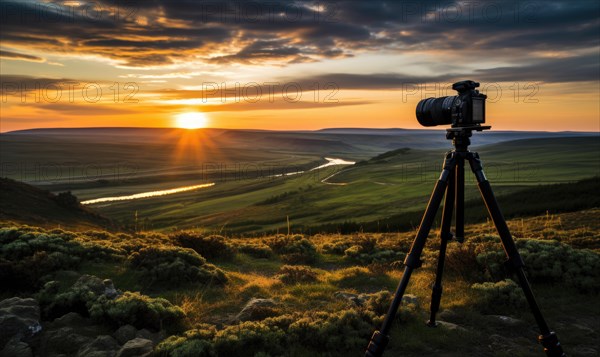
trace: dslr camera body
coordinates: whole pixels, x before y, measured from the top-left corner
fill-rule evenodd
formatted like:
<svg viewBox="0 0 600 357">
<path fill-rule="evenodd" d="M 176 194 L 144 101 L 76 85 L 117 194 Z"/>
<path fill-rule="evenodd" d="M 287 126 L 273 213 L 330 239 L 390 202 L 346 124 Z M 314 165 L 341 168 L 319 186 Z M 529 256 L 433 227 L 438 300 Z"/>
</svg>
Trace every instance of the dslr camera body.
<svg viewBox="0 0 600 357">
<path fill-rule="evenodd" d="M 469 80 L 453 83 L 452 89 L 457 91 L 459 95 L 434 98 L 432 97 L 421 100 L 416 107 L 416 114 L 418 122 L 422 125 L 427 127 L 441 125 L 450 125 L 455 128 L 479 126 L 485 122 L 485 103 L 487 96 L 480 93 L 475 88 L 479 87 L 480 83 Z"/>
</svg>

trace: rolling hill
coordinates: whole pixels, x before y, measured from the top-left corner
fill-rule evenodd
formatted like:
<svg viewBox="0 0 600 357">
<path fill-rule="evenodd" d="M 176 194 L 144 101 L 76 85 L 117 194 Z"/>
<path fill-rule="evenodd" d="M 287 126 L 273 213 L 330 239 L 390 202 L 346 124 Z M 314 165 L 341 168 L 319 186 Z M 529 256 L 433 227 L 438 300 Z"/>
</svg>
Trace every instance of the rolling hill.
<svg viewBox="0 0 600 357">
<path fill-rule="evenodd" d="M 105 229 L 111 226 L 111 220 L 101 215 L 81 206 L 75 202 L 70 202 L 67 195 L 56 195 L 50 192 L 27 184 L 4 178 L 0 178 L 0 220 L 49 228 L 64 228 L 76 230 L 101 228 Z"/>
</svg>

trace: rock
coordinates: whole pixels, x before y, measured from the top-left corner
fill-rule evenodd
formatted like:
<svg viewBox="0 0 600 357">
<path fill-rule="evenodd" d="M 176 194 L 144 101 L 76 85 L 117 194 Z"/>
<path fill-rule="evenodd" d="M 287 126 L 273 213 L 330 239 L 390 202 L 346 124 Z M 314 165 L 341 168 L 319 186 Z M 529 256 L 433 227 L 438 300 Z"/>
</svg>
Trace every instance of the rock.
<svg viewBox="0 0 600 357">
<path fill-rule="evenodd" d="M 598 351 L 593 348 L 586 346 L 573 346 L 572 351 L 573 355 L 576 356 L 598 356 Z"/>
<path fill-rule="evenodd" d="M 340 291 L 334 293 L 334 297 L 335 297 L 352 301 L 357 299 L 358 297 L 358 295 L 356 294 Z"/>
<path fill-rule="evenodd" d="M 493 351 L 503 351 L 509 355 L 513 355 L 517 351 L 522 351 L 523 347 L 516 343 L 514 339 L 509 338 L 496 334 L 492 334 L 489 338 L 491 343 L 488 347 Z"/>
<path fill-rule="evenodd" d="M 595 331 L 591 328 L 587 326 L 580 324 L 572 324 L 572 326 L 576 328 L 584 331 L 591 334 L 595 334 Z"/>
<path fill-rule="evenodd" d="M 374 294 L 365 294 L 367 293 L 356 294 L 340 291 L 334 293 L 334 296 L 341 299 L 347 300 L 357 306 L 362 306 L 373 297 L 376 293 Z"/>
<path fill-rule="evenodd" d="M 61 328 L 46 331 L 44 338 L 43 345 L 50 351 L 67 354 L 74 354 L 83 346 L 93 341 L 94 339 L 77 333 L 79 329 L 75 329 L 71 327 L 59 327 Z"/>
<path fill-rule="evenodd" d="M 57 318 L 52 322 L 52 326 L 57 328 L 64 327 L 73 327 L 87 325 L 88 321 L 79 314 L 74 312 L 70 312 L 58 318 Z"/>
<path fill-rule="evenodd" d="M 105 279 L 103 282 L 105 288 L 104 293 L 104 295 L 108 297 L 109 299 L 113 299 L 116 298 L 119 294 L 115 288 L 113 283 L 111 279 Z"/>
<path fill-rule="evenodd" d="M 133 339 L 136 338 L 137 330 L 136 328 L 131 325 L 124 325 L 115 331 L 113 335 L 120 344 L 124 344 L 128 341 Z"/>
<path fill-rule="evenodd" d="M 96 339 L 80 348 L 77 355 L 79 357 L 113 357 L 119 349 L 119 346 L 117 342 L 113 337 L 107 335 L 103 335 L 96 338 Z"/>
<path fill-rule="evenodd" d="M 154 342 L 154 344 L 158 344 L 158 343 L 166 338 L 166 334 L 163 330 L 154 333 L 146 329 L 142 329 L 138 331 L 137 332 L 135 337 L 140 338 L 148 339 Z"/>
<path fill-rule="evenodd" d="M 361 306 L 370 298 L 370 294 L 356 294 L 345 292 L 339 291 L 335 293 L 334 292 L 334 296 L 341 299 L 347 300 L 357 306 Z"/>
<path fill-rule="evenodd" d="M 14 339 L 18 341 L 26 341 L 41 331 L 42 327 L 40 323 L 40 310 L 38 302 L 31 298 L 24 298 L 14 297 L 0 301 L 0 346 L 4 346 L 9 340 Z"/>
<path fill-rule="evenodd" d="M 15 338 L 13 338 L 5 345 L 3 350 L 0 351 L 0 357 L 33 357 L 33 353 L 31 349 L 28 344 Z"/>
<path fill-rule="evenodd" d="M 449 330 L 455 330 L 462 331 L 466 331 L 466 329 L 456 324 L 444 321 L 437 320 L 437 326 L 441 326 Z"/>
<path fill-rule="evenodd" d="M 458 317 L 458 315 L 454 310 L 450 309 L 446 309 L 442 311 L 436 316 L 440 319 L 445 320 L 452 320 Z"/>
<path fill-rule="evenodd" d="M 153 342 L 150 340 L 142 338 L 136 338 L 126 342 L 118 352 L 116 356 L 119 357 L 143 357 L 148 356 L 152 353 L 153 349 Z"/>
<path fill-rule="evenodd" d="M 49 281 L 44 284 L 43 289 L 44 292 L 50 294 L 54 294 L 58 293 L 60 287 L 60 283 L 58 281 L 52 280 L 53 281 Z"/>
<path fill-rule="evenodd" d="M 241 321 L 260 320 L 270 316 L 273 316 L 277 314 L 275 310 L 277 303 L 272 299 L 252 298 L 244 307 L 237 316 L 237 320 Z"/>
<path fill-rule="evenodd" d="M 489 317 L 490 318 L 503 324 L 507 326 L 515 326 L 520 325 L 525 323 L 523 321 L 512 317 L 499 315 L 488 315 Z"/>
</svg>

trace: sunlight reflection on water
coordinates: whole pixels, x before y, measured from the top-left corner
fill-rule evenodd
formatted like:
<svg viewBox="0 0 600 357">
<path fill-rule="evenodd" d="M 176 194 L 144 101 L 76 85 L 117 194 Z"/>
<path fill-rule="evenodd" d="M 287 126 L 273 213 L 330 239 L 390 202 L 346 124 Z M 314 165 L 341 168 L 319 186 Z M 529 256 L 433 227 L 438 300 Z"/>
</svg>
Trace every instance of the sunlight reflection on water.
<svg viewBox="0 0 600 357">
<path fill-rule="evenodd" d="M 84 205 L 118 201 L 132 200 L 136 199 L 154 197 L 167 195 L 210 187 L 215 185 L 215 183 L 206 183 L 208 184 L 203 184 L 176 188 L 165 190 L 145 192 L 136 194 L 122 196 L 106 197 L 95 199 L 83 201 L 80 203 Z"/>
</svg>

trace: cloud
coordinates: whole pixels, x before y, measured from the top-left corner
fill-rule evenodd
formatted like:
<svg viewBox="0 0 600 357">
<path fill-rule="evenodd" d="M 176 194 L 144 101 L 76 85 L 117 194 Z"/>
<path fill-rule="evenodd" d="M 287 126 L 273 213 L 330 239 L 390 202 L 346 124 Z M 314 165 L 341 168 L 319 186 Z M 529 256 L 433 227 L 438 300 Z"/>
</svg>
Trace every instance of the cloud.
<svg viewBox="0 0 600 357">
<path fill-rule="evenodd" d="M 92 53 L 118 61 L 129 67 L 158 66 L 193 60 L 202 60 L 213 63 L 237 63 L 248 64 L 277 63 L 281 65 L 348 56 L 367 51 L 397 50 L 399 54 L 415 51 L 453 51 L 460 49 L 479 52 L 483 56 L 490 56 L 499 51 L 510 51 L 522 57 L 533 50 L 574 50 L 597 47 L 599 43 L 598 33 L 600 22 L 598 2 L 561 0 L 516 2 L 484 1 L 471 2 L 442 0 L 434 2 L 373 0 L 368 2 L 352 0 L 324 1 L 317 0 L 297 1 L 260 0 L 254 1 L 219 1 L 163 0 L 128 2 L 112 0 L 91 1 L 81 1 L 79 6 L 38 1 L 5 1 L 1 2 L 2 42 L 15 48 L 24 47 L 59 53 Z"/>
<path fill-rule="evenodd" d="M 34 62 L 45 62 L 45 59 L 40 57 L 25 54 L 2 50 L 0 50 L 0 58 L 8 59 L 13 60 L 20 60 Z"/>
<path fill-rule="evenodd" d="M 92 116 L 120 115 L 136 113 L 136 111 L 120 107 L 101 106 L 97 105 L 92 106 L 83 104 L 69 103 L 45 103 L 38 106 L 44 110 L 60 113 L 62 115 Z M 125 104 L 120 105 L 125 107 Z"/>
</svg>

